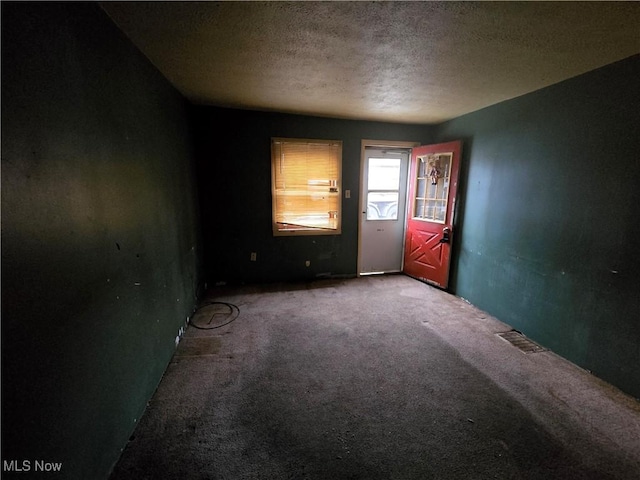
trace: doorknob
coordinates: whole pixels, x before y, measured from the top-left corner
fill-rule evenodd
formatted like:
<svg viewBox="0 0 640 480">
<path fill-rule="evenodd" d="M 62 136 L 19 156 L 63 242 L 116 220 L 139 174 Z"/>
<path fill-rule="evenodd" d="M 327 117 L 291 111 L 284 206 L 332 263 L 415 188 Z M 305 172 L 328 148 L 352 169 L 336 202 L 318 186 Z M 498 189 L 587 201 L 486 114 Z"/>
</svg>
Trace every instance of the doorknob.
<svg viewBox="0 0 640 480">
<path fill-rule="evenodd" d="M 443 236 L 439 243 L 450 243 L 450 228 L 448 227 L 444 227 L 442 233 Z"/>
</svg>

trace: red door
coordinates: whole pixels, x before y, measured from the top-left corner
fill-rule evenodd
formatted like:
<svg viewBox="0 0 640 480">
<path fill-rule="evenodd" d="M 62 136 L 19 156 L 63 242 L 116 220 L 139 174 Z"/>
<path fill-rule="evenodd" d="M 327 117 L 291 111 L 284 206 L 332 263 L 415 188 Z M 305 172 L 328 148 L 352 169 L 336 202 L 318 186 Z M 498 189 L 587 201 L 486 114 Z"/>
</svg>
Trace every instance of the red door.
<svg viewBox="0 0 640 480">
<path fill-rule="evenodd" d="M 409 182 L 409 201 L 407 207 L 407 222 L 403 271 L 411 276 L 446 289 L 448 285 L 451 251 L 451 244 L 453 236 L 453 219 L 458 181 L 461 150 L 461 141 L 454 141 L 449 143 L 421 146 L 413 149 L 411 160 Z"/>
</svg>

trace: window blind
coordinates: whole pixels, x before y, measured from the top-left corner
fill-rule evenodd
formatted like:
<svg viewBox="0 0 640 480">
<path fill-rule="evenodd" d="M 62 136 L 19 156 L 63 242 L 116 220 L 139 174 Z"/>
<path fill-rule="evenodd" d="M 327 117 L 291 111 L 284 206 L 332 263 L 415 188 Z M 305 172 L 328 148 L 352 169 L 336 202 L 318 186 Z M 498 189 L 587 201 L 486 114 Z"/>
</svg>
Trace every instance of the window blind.
<svg viewBox="0 0 640 480">
<path fill-rule="evenodd" d="M 274 231 L 311 230 L 325 230 L 334 231 L 339 230 L 340 198 L 341 142 L 331 141 L 284 139 L 272 139 L 272 155 L 274 218 Z"/>
</svg>

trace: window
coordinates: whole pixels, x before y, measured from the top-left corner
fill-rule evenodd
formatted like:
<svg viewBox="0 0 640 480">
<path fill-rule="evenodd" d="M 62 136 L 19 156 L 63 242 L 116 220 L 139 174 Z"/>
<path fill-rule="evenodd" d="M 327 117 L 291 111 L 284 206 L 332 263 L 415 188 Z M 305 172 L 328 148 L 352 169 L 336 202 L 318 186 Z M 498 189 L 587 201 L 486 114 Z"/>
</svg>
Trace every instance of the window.
<svg viewBox="0 0 640 480">
<path fill-rule="evenodd" d="M 398 205 L 400 185 L 401 158 L 377 158 L 371 157 L 368 162 L 367 183 L 367 220 L 398 220 Z"/>
<path fill-rule="evenodd" d="M 439 223 L 445 223 L 447 208 L 449 184 L 450 180 L 450 172 L 453 153 L 439 153 L 419 157 L 416 185 L 416 192 L 413 219 L 426 220 Z"/>
<path fill-rule="evenodd" d="M 288 138 L 272 138 L 272 176 L 273 232 L 275 236 L 292 235 L 328 235 L 341 233 L 341 167 L 342 141 L 292 139 Z"/>
</svg>

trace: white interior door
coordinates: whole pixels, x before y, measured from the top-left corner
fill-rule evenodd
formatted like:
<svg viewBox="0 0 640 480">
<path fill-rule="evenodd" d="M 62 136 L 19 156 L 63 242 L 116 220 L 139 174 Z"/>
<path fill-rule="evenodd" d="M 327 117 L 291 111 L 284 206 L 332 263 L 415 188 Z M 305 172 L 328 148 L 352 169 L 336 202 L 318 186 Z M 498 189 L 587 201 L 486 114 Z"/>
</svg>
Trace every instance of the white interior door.
<svg viewBox="0 0 640 480">
<path fill-rule="evenodd" d="M 407 180 L 409 160 L 409 150 L 405 149 L 371 148 L 365 149 L 360 202 L 362 208 L 360 229 L 360 274 L 385 273 L 402 271 Z"/>
</svg>

